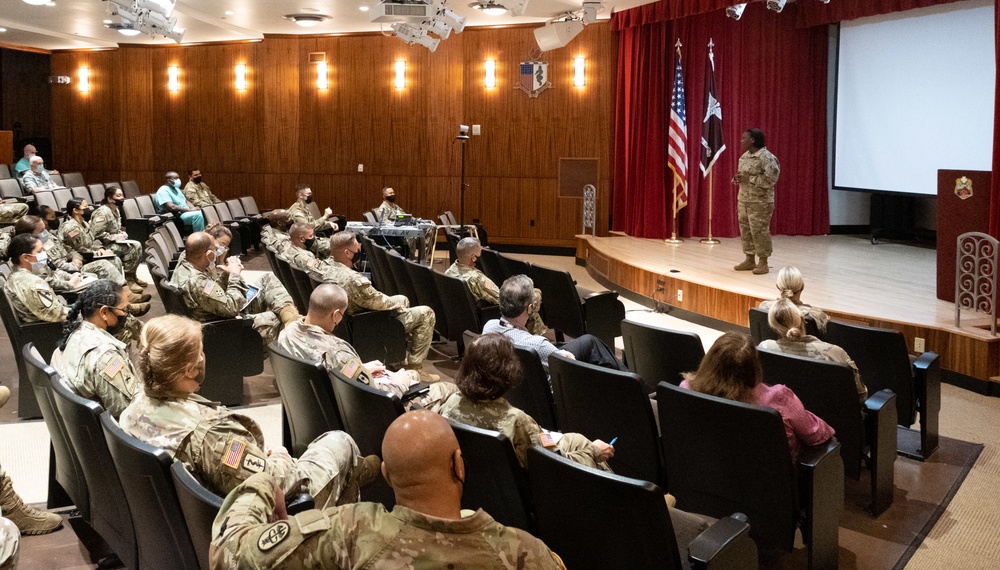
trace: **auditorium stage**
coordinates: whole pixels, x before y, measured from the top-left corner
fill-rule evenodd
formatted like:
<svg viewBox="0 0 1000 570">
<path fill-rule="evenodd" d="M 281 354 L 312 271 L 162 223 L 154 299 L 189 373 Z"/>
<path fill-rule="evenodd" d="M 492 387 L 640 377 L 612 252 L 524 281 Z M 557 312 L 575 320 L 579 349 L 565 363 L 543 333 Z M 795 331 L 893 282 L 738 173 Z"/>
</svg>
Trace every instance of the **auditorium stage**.
<svg viewBox="0 0 1000 570">
<path fill-rule="evenodd" d="M 775 281 L 779 268 L 792 264 L 800 269 L 806 281 L 802 301 L 824 309 L 832 318 L 902 331 L 912 351 L 915 338 L 924 338 L 926 349 L 940 354 L 943 369 L 991 384 L 968 383 L 978 391 L 1000 392 L 1000 340 L 989 333 L 989 317 L 963 311 L 962 329 L 954 327 L 954 304 L 936 299 L 936 252 L 933 248 L 890 243 L 872 245 L 868 237 L 840 236 L 775 236 L 769 274 L 760 276 L 731 269 L 744 258 L 738 238 L 722 238 L 719 245 L 704 245 L 691 238 L 676 246 L 660 240 L 623 236 L 597 237 L 578 235 L 576 257 L 596 279 L 623 292 L 643 298 L 648 306 L 660 301 L 687 312 L 741 327 L 748 327 L 748 309 L 777 295 Z"/>
</svg>

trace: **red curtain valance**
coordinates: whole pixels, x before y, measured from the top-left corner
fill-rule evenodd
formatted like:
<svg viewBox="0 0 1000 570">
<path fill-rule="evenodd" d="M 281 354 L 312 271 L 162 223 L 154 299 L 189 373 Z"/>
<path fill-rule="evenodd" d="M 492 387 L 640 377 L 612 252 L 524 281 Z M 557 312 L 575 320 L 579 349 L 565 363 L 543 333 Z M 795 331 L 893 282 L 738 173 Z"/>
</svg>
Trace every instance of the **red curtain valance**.
<svg viewBox="0 0 1000 570">
<path fill-rule="evenodd" d="M 612 30 L 618 31 L 648 24 L 668 21 L 723 9 L 733 5 L 741 3 L 740 0 L 660 0 L 660 1 L 613 13 L 610 22 Z"/>
<path fill-rule="evenodd" d="M 797 26 L 802 27 L 807 27 L 830 24 L 842 21 L 877 15 L 903 11 L 956 2 L 962 0 L 831 0 L 827 5 L 815 0 L 797 0 L 800 7 L 797 16 Z"/>
</svg>

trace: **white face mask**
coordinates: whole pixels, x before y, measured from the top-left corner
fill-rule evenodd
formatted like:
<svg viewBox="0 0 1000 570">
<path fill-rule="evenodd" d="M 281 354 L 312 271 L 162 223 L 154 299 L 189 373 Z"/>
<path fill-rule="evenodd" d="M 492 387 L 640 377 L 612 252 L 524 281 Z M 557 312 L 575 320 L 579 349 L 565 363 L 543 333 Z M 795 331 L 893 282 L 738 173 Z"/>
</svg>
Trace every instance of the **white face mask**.
<svg viewBox="0 0 1000 570">
<path fill-rule="evenodd" d="M 47 253 L 43 251 L 32 255 L 37 259 L 31 263 L 31 272 L 37 275 L 47 273 Z"/>
</svg>

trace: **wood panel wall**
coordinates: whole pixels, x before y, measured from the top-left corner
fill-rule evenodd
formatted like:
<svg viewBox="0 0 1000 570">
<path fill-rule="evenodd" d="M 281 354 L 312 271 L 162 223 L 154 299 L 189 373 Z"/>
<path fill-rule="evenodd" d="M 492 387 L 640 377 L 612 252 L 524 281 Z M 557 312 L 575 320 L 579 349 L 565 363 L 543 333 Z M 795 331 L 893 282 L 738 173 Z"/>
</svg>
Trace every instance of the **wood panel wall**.
<svg viewBox="0 0 1000 570">
<path fill-rule="evenodd" d="M 52 74 L 74 76 L 83 64 L 91 69 L 91 92 L 83 95 L 71 86 L 53 86 L 53 157 L 63 171 L 81 170 L 88 182 L 135 179 L 144 192 L 156 191 L 166 171 L 198 167 L 220 198 L 252 194 L 262 208 L 288 207 L 294 200 L 294 186 L 300 182 L 311 184 L 317 202 L 355 219 L 380 202 L 380 189 L 387 184 L 396 188 L 400 206 L 430 220 L 448 208 L 459 216 L 461 144 L 454 141 L 460 124 L 481 124 L 483 134 L 466 142 L 466 220 L 480 219 L 496 242 L 571 247 L 581 226 L 582 198 L 558 196 L 558 166 L 560 157 L 599 159 L 599 220 L 607 220 L 617 40 L 606 22 L 591 25 L 566 48 L 545 54 L 553 87 L 533 100 L 516 88 L 520 61 L 529 59 L 535 48 L 532 26 L 469 29 L 442 42 L 435 53 L 375 33 L 332 37 L 268 36 L 261 42 L 159 47 L 123 46 L 116 50 L 56 52 L 51 59 Z M 311 52 L 326 53 L 330 89 L 317 90 L 315 66 L 307 63 Z M 572 86 L 573 57 L 586 56 L 586 87 Z M 485 59 L 497 59 L 497 88 L 483 87 Z M 237 93 L 234 84 L 236 63 L 248 65 L 248 90 Z M 392 87 L 394 61 L 406 60 L 406 88 Z M 179 66 L 181 89 L 175 93 L 167 91 L 167 67 Z"/>
</svg>

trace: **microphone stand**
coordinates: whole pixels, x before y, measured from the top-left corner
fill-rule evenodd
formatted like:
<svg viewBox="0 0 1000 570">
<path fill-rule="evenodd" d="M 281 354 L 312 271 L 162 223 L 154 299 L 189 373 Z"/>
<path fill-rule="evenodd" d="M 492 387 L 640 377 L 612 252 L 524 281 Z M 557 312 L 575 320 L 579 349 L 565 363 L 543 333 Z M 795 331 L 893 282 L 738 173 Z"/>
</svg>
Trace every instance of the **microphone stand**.
<svg viewBox="0 0 1000 570">
<path fill-rule="evenodd" d="M 460 191 L 460 214 L 459 218 L 460 224 L 459 233 L 460 237 L 465 225 L 464 220 L 465 193 L 466 185 L 465 177 L 466 157 L 466 148 L 465 144 L 470 137 L 460 129 L 460 133 L 456 138 L 461 144 L 461 168 Z"/>
</svg>

